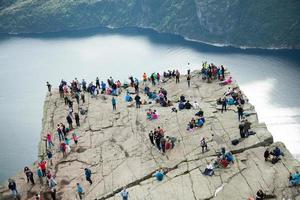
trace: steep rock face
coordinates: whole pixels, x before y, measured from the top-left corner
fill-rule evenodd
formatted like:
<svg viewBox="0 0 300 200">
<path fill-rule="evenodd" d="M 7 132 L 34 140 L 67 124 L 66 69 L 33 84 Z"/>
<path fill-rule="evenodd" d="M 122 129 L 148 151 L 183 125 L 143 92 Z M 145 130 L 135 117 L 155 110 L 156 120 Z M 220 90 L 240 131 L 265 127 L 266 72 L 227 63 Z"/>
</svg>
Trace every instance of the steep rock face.
<svg viewBox="0 0 300 200">
<path fill-rule="evenodd" d="M 75 30 L 99 27 L 132 27 L 149 28 L 154 29 L 160 32 L 178 34 L 190 39 L 211 43 L 216 43 L 228 45 L 267 48 L 300 48 L 300 41 L 299 37 L 300 31 L 300 17 L 297 13 L 300 8 L 300 2 L 296 0 L 280 1 L 282 0 L 261 1 L 225 0 L 221 1 L 215 0 L 167 0 L 163 1 L 153 0 L 94 0 L 62 1 L 52 0 L 48 1 L 28 0 L 16 0 L 12 1 L 6 1 L 0 4 L 0 32 L 9 33 L 55 32 L 65 30 Z"/>
<path fill-rule="evenodd" d="M 187 124 L 198 110 L 183 110 L 176 113 L 171 111 L 170 107 L 161 107 L 155 103 L 144 105 L 140 109 L 136 109 L 133 104 L 124 102 L 124 93 L 117 98 L 117 111 L 112 113 L 111 96 L 101 95 L 96 98 L 91 98 L 86 94 L 87 102 L 81 106 L 88 109 L 88 114 L 81 117 L 81 125 L 78 129 L 79 143 L 77 147 L 72 143 L 72 152 L 64 159 L 59 151 L 54 154 L 53 166 L 49 166 L 51 171 L 56 177 L 58 184 L 57 188 L 59 199 L 75 199 L 77 182 L 81 182 L 85 191 L 85 199 L 119 199 L 122 188 L 127 186 L 131 199 L 167 199 L 226 199 L 239 200 L 254 196 L 258 189 L 262 189 L 269 194 L 275 195 L 273 199 L 300 199 L 299 187 L 288 187 L 288 181 L 289 173 L 300 169 L 300 163 L 296 161 L 282 143 L 273 143 L 273 139 L 265 124 L 258 122 L 256 113 L 253 106 L 247 102 L 244 108 L 249 114 L 248 120 L 252 123 L 252 129 L 256 134 L 245 139 L 235 146 L 231 145 L 231 140 L 239 138 L 238 120 L 235 106 L 229 106 L 227 112 L 222 113 L 216 109 L 216 99 L 223 95 L 227 88 L 214 83 L 203 82 L 197 74 L 193 73 L 192 88 L 187 88 L 186 77 L 182 77 L 182 82 L 176 85 L 174 80 L 169 80 L 157 87 L 150 87 L 156 90 L 163 86 L 168 92 L 168 98 L 175 102 L 182 93 L 190 100 L 197 100 L 203 110 L 206 121 L 203 127 L 191 132 L 186 130 Z M 55 132 L 55 125 L 61 122 L 66 123 L 66 107 L 56 91 L 52 96 L 47 96 L 44 107 L 43 132 L 51 131 Z M 175 148 L 163 155 L 150 143 L 148 132 L 160 126 L 166 131 L 165 135 L 178 137 Z M 216 158 L 217 153 L 222 146 L 233 152 L 235 157 L 235 163 L 224 169 L 220 168 L 215 170 L 215 175 L 211 177 L 202 175 L 206 165 Z M 28 199 L 39 191 L 47 191 L 46 187 L 38 185 L 33 187 L 27 184 L 22 173 L 15 178 L 23 199 Z M 286 155 L 275 165 L 264 161 L 263 154 L 266 148 L 279 146 Z M 161 168 L 168 170 L 166 177 L 161 183 L 157 181 L 152 176 L 154 172 Z M 146 112 L 148 108 L 156 109 L 159 115 L 157 120 L 152 121 L 146 120 Z M 94 183 L 90 186 L 86 181 L 83 170 L 86 166 L 93 171 L 92 179 Z M 203 137 L 207 138 L 209 151 L 202 153 L 199 140 Z M 8 192 L 4 187 L 0 194 L 5 200 Z M 41 143 L 40 156 L 44 155 L 43 143 Z M 58 144 L 58 138 L 55 134 L 55 144 Z M 141 94 L 142 99 L 148 100 L 145 95 Z M 77 108 L 76 102 L 74 106 L 76 112 Z"/>
</svg>

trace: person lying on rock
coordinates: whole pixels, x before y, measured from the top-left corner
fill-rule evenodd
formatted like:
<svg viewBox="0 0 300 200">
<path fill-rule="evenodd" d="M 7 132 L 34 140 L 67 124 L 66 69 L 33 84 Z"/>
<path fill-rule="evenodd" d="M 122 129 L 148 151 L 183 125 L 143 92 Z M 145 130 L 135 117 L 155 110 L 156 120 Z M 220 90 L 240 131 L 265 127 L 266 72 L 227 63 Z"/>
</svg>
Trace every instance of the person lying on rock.
<svg viewBox="0 0 300 200">
<path fill-rule="evenodd" d="M 233 82 L 232 77 L 229 77 L 229 78 L 223 81 L 219 82 L 219 86 L 220 84 L 222 86 L 231 84 Z"/>
</svg>

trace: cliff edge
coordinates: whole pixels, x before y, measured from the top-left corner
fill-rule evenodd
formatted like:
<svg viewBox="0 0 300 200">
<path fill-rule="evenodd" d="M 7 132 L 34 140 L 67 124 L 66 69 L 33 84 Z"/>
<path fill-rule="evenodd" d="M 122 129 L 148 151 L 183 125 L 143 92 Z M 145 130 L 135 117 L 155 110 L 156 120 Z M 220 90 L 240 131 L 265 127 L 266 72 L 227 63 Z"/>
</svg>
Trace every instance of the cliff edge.
<svg viewBox="0 0 300 200">
<path fill-rule="evenodd" d="M 124 100 L 125 90 L 117 98 L 117 110 L 112 112 L 111 96 L 99 94 L 97 98 L 91 98 L 86 92 L 86 101 L 82 106 L 88 110 L 87 115 L 80 115 L 81 125 L 76 131 L 79 137 L 78 145 L 71 143 L 71 153 L 64 158 L 56 146 L 59 142 L 56 133 L 56 125 L 61 122 L 67 124 L 66 119 L 67 107 L 57 91 L 46 97 L 44 108 L 43 127 L 42 134 L 51 130 L 54 134 L 55 151 L 52 166 L 48 166 L 57 181 L 57 199 L 76 199 L 76 183 L 80 183 L 85 191 L 84 199 L 121 199 L 120 193 L 123 187 L 127 187 L 130 200 L 153 199 L 165 200 L 174 199 L 207 199 L 216 200 L 220 199 L 240 200 L 255 196 L 256 192 L 260 189 L 270 195 L 270 199 L 300 199 L 300 186 L 290 187 L 288 181 L 290 174 L 300 169 L 300 164 L 290 153 L 282 143 L 273 143 L 273 138 L 264 123 L 259 122 L 253 106 L 246 101 L 243 109 L 247 113 L 247 120 L 252 123 L 251 128 L 256 134 L 241 140 L 236 106 L 228 106 L 226 112 L 221 113 L 216 104 L 216 100 L 224 95 L 227 90 L 228 86 L 220 86 L 217 82 L 207 83 L 198 76 L 199 72 L 192 72 L 191 88 L 187 86 L 186 77 L 182 75 L 180 83 L 175 84 L 175 79 L 168 79 L 159 86 L 148 86 L 153 90 L 158 90 L 161 86 L 168 91 L 168 99 L 173 102 L 175 108 L 179 107 L 177 101 L 182 94 L 192 102 L 197 101 L 204 112 L 205 122 L 203 126 L 192 131 L 187 131 L 187 125 L 199 110 L 187 109 L 172 113 L 171 107 L 162 107 L 154 102 L 144 105 L 139 109 Z M 163 154 L 150 143 L 148 132 L 159 126 L 165 130 L 165 135 L 176 137 L 175 147 Z M 233 153 L 235 159 L 234 163 L 225 168 L 216 168 L 214 176 L 206 176 L 202 174 L 207 165 L 216 158 L 222 147 Z M 23 199 L 32 199 L 37 192 L 45 193 L 45 199 L 51 199 L 46 195 L 48 190 L 46 186 L 42 186 L 38 183 L 34 186 L 26 182 L 24 173 L 21 173 L 14 178 Z M 285 155 L 275 165 L 264 160 L 264 150 L 279 146 Z M 145 115 L 148 109 L 156 110 L 159 116 L 157 120 L 148 120 Z M 157 181 L 153 174 L 160 169 L 166 170 L 166 175 L 163 181 Z M 92 186 L 85 180 L 84 171 L 86 167 L 92 170 Z M 200 141 L 205 136 L 209 150 L 202 153 Z M 9 199 L 6 186 L 0 190 L 0 199 Z M 45 157 L 42 141 L 40 151 L 40 158 Z M 235 139 L 239 139 L 239 143 L 235 146 L 230 142 Z M 141 93 L 141 98 L 149 101 L 145 94 Z M 230 87 L 239 87 L 234 82 Z M 78 106 L 74 101 L 75 112 Z"/>
</svg>

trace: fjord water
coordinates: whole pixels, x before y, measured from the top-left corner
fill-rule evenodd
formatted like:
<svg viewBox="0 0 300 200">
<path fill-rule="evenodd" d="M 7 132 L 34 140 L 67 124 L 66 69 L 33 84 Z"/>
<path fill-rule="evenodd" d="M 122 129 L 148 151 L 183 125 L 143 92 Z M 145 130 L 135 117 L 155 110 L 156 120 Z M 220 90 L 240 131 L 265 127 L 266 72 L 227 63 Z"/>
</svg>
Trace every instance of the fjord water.
<svg viewBox="0 0 300 200">
<path fill-rule="evenodd" d="M 8 177 L 21 170 L 26 165 L 31 165 L 37 158 L 37 153 L 42 121 L 43 103 L 47 91 L 46 80 L 56 87 L 62 78 L 71 81 L 75 76 L 79 79 L 94 80 L 98 76 L 104 81 L 110 76 L 122 81 L 126 80 L 129 74 L 140 77 L 143 72 L 149 73 L 155 71 L 161 72 L 165 69 L 172 69 L 177 68 L 186 73 L 188 62 L 191 69 L 200 69 L 202 61 L 214 62 L 217 66 L 222 64 L 230 69 L 232 74 L 257 110 L 260 121 L 265 121 L 275 140 L 284 142 L 295 157 L 300 158 L 300 108 L 299 104 L 300 94 L 299 90 L 300 70 L 300 51 L 256 50 L 244 50 L 225 47 L 217 47 L 186 41 L 179 37 L 132 29 L 133 30 L 105 30 L 76 33 L 68 33 L 9 37 L 5 36 L 0 41 L 0 130 L 0 181 L 4 181 Z"/>
</svg>

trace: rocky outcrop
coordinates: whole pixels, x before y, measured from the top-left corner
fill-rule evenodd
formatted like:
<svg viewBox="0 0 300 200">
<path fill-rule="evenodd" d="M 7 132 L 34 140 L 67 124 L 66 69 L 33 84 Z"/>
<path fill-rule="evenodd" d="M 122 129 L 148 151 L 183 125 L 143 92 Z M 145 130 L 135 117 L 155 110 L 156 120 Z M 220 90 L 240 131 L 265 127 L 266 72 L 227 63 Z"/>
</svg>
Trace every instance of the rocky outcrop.
<svg viewBox="0 0 300 200">
<path fill-rule="evenodd" d="M 58 199 L 75 199 L 77 182 L 81 183 L 85 191 L 85 199 L 120 199 L 120 193 L 123 187 L 127 187 L 131 199 L 215 199 L 226 199 L 239 200 L 254 196 L 257 190 L 261 189 L 267 193 L 273 195 L 273 199 L 300 199 L 300 187 L 289 187 L 288 181 L 289 173 L 300 169 L 300 163 L 296 161 L 282 143 L 273 143 L 273 139 L 265 124 L 258 121 L 254 107 L 247 102 L 244 108 L 250 114 L 248 120 L 252 122 L 252 129 L 256 134 L 248 137 L 235 146 L 231 144 L 231 140 L 239 138 L 238 120 L 235 106 L 230 106 L 227 112 L 222 113 L 216 109 L 216 99 L 223 95 L 227 87 L 221 86 L 216 83 L 207 83 L 202 81 L 194 71 L 191 88 L 187 88 L 186 78 L 182 77 L 180 84 L 175 84 L 175 80 L 169 80 L 159 86 L 168 90 L 168 96 L 177 108 L 176 100 L 182 94 L 192 101 L 197 100 L 204 112 L 206 122 L 204 126 L 192 132 L 186 130 L 187 124 L 195 114 L 196 110 L 183 110 L 176 113 L 171 111 L 171 107 L 161 107 L 153 102 L 138 109 L 125 103 L 123 94 L 117 98 L 117 112 L 112 112 L 111 97 L 102 95 L 97 98 L 88 97 L 86 103 L 82 106 L 88 109 L 88 114 L 81 117 L 81 125 L 78 129 L 79 137 L 79 146 L 72 145 L 72 152 L 65 158 L 57 151 L 54 156 L 53 165 L 49 168 L 56 175 Z M 54 125 L 60 122 L 66 123 L 66 107 L 56 91 L 52 96 L 47 96 L 44 107 L 43 132 L 50 131 L 55 132 Z M 160 125 L 166 131 L 165 135 L 176 136 L 179 141 L 175 144 L 175 148 L 163 155 L 150 143 L 148 132 Z M 234 154 L 236 162 L 226 169 L 219 168 L 215 170 L 215 175 L 211 177 L 202 175 L 206 165 L 214 159 L 222 146 Z M 22 173 L 15 178 L 24 199 L 28 199 L 37 191 L 46 191 L 46 187 L 37 185 L 33 187 L 26 183 Z M 264 161 L 263 154 L 266 148 L 279 146 L 286 155 L 276 164 Z M 166 178 L 161 182 L 156 181 L 152 176 L 155 171 L 162 168 L 167 170 Z M 146 112 L 148 108 L 156 109 L 159 115 L 159 119 L 152 121 L 146 120 Z M 93 182 L 91 186 L 85 181 L 84 170 L 87 166 L 93 173 L 92 178 Z M 202 153 L 199 140 L 203 137 L 207 138 L 209 151 Z M 6 196 L 8 192 L 4 187 L 1 194 Z M 40 157 L 43 157 L 43 148 L 40 148 Z M 54 141 L 58 144 L 57 135 Z M 142 98 L 148 100 L 143 93 Z M 151 87 L 156 90 L 160 87 Z"/>
</svg>

